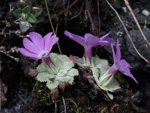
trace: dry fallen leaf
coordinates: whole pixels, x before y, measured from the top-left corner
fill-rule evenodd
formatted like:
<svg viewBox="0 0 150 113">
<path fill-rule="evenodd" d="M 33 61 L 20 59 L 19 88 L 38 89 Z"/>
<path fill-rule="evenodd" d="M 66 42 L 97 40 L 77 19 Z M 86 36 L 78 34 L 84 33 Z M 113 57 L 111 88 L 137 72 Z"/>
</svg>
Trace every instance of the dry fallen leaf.
<svg viewBox="0 0 150 113">
<path fill-rule="evenodd" d="M 38 70 L 36 69 L 31 69 L 30 67 L 29 72 L 28 74 L 32 77 L 34 77 L 38 74 Z"/>
<path fill-rule="evenodd" d="M 63 93 L 65 88 L 65 87 L 69 85 L 67 82 L 62 82 L 60 83 L 59 84 L 59 88 L 63 90 Z"/>
<path fill-rule="evenodd" d="M 50 94 L 52 99 L 52 101 L 54 101 L 59 98 L 59 93 L 58 88 L 51 90 Z"/>
<path fill-rule="evenodd" d="M 90 73 L 84 72 L 83 75 L 82 75 L 84 80 L 87 81 L 88 80 L 87 77 L 89 74 Z"/>
<path fill-rule="evenodd" d="M 78 56 L 74 56 L 70 55 L 69 58 L 73 63 L 74 64 L 76 64 L 79 59 L 79 57 Z"/>
</svg>

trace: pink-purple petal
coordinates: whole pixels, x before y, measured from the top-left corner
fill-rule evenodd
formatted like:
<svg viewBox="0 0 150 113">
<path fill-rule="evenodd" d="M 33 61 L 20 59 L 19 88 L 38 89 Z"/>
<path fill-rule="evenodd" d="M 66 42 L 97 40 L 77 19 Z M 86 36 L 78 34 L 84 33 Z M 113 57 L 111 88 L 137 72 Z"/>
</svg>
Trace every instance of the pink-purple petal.
<svg viewBox="0 0 150 113">
<path fill-rule="evenodd" d="M 110 38 L 105 38 L 101 39 L 103 38 L 98 38 L 98 37 L 91 35 L 93 34 L 87 33 L 86 33 L 84 37 L 85 37 L 85 39 L 86 45 L 95 46 L 101 45 L 102 46 L 107 46 L 112 44 L 113 42 L 114 44 L 114 40 Z M 107 36 L 110 34 L 108 33 L 106 36 Z M 105 37 L 105 36 L 104 35 L 104 37 Z"/>
<path fill-rule="evenodd" d="M 82 45 L 83 46 L 85 46 L 85 42 L 84 38 L 78 35 L 73 34 L 69 32 L 66 30 L 64 33 L 65 35 L 69 37 L 69 38 Z"/>
<path fill-rule="evenodd" d="M 107 42 L 107 45 L 110 45 L 114 43 L 114 40 L 111 38 L 106 38 L 101 41 L 103 41 Z"/>
<path fill-rule="evenodd" d="M 48 33 L 48 34 L 44 36 L 44 50 L 49 52 L 50 51 L 52 47 L 50 46 L 52 46 L 51 43 L 52 38 L 51 40 L 52 32 Z"/>
<path fill-rule="evenodd" d="M 104 40 L 103 41 L 99 41 L 98 44 L 99 45 L 104 46 L 108 46 L 112 44 L 108 41 Z"/>
<path fill-rule="evenodd" d="M 36 54 L 35 54 L 30 51 L 23 48 L 18 48 L 18 49 L 22 55 L 23 54 L 25 56 L 29 57 L 35 60 L 37 60 L 41 58 Z"/>
<path fill-rule="evenodd" d="M 54 32 L 51 32 L 47 34 L 44 36 L 44 39 L 50 39 L 53 33 Z"/>
<path fill-rule="evenodd" d="M 44 49 L 44 40 L 40 34 L 35 32 L 30 32 L 29 35 L 32 41 L 37 48 L 41 51 Z"/>
<path fill-rule="evenodd" d="M 39 54 L 40 51 L 39 50 L 33 43 L 33 41 L 32 43 L 29 39 L 25 38 L 23 40 L 23 44 L 25 48 L 33 53 L 38 54 Z"/>
<path fill-rule="evenodd" d="M 116 58 L 115 55 L 116 57 L 114 49 L 113 44 L 111 44 L 112 52 L 113 52 L 113 56 L 114 64 L 116 63 Z"/>
<path fill-rule="evenodd" d="M 128 68 L 124 70 L 127 70 L 125 71 L 119 71 L 121 72 L 125 75 L 130 77 L 131 78 L 137 83 L 139 83 L 137 81 L 131 73 L 129 68 Z"/>
<path fill-rule="evenodd" d="M 59 38 L 54 35 L 52 37 L 49 33 L 49 37 L 48 35 L 44 37 L 45 49 L 45 51 L 50 52 L 54 44 L 56 44 L 58 42 Z M 50 36 L 51 36 L 51 37 L 50 38 Z"/>
<path fill-rule="evenodd" d="M 123 59 L 120 61 L 118 61 L 120 62 L 116 65 L 119 71 L 123 73 L 125 75 L 131 77 L 137 84 L 138 82 L 137 81 L 131 73 L 129 67 L 130 69 L 130 65 Z"/>
<path fill-rule="evenodd" d="M 58 42 L 59 38 L 54 35 L 51 37 L 51 44 L 52 46 L 56 44 Z"/>
<path fill-rule="evenodd" d="M 107 38 L 110 33 L 111 32 L 108 33 L 100 38 L 100 40 L 102 40 L 106 38 Z"/>
<path fill-rule="evenodd" d="M 101 45 L 99 44 L 100 38 L 97 37 L 92 35 L 93 34 L 87 33 L 84 35 L 86 45 L 89 46 L 89 45 L 94 46 Z"/>
</svg>

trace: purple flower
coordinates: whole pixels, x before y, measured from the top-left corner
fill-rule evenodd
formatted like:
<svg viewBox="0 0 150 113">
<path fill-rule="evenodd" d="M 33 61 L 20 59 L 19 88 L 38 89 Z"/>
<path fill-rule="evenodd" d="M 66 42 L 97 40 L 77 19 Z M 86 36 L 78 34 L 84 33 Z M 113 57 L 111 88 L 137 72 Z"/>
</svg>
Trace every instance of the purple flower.
<svg viewBox="0 0 150 113">
<path fill-rule="evenodd" d="M 113 47 L 113 45 L 111 45 L 113 54 L 114 62 L 114 63 L 111 68 L 110 68 L 108 73 L 112 75 L 116 75 L 115 74 L 118 70 L 125 75 L 131 77 L 137 84 L 138 82 L 137 81 L 131 73 L 130 70 L 131 67 L 130 64 L 129 64 L 125 61 L 127 60 L 121 59 L 121 54 L 119 45 L 119 41 L 117 39 L 116 53 L 116 55 Z"/>
<path fill-rule="evenodd" d="M 47 59 L 51 59 L 49 57 L 49 53 L 51 50 L 54 44 L 58 41 L 58 37 L 57 37 L 54 35 L 52 35 L 52 32 L 51 32 L 44 36 L 44 38 L 42 38 L 42 36 L 38 33 L 34 32 L 30 32 L 29 35 L 31 40 L 27 39 L 29 38 L 24 38 L 23 40 L 23 44 L 25 48 L 18 48 L 18 49 L 21 53 L 22 54 L 25 56 L 30 57 L 32 59 L 36 60 L 41 59 L 46 62 L 50 61 Z"/>
<path fill-rule="evenodd" d="M 70 38 L 83 46 L 85 51 L 85 56 L 89 58 L 90 62 L 91 61 L 92 55 L 92 48 L 95 46 L 101 45 L 104 46 L 110 45 L 115 42 L 114 41 L 114 40 L 110 38 L 105 38 L 111 33 L 109 33 L 105 35 L 100 38 L 92 35 L 93 34 L 87 33 L 85 34 L 84 37 L 79 36 L 71 33 L 67 31 L 65 31 L 64 34 Z"/>
</svg>

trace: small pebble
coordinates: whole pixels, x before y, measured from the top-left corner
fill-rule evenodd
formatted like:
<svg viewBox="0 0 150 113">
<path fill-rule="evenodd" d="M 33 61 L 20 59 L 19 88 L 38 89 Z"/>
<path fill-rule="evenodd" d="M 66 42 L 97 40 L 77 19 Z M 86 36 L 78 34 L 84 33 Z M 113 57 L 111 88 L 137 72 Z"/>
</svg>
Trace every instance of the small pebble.
<svg viewBox="0 0 150 113">
<path fill-rule="evenodd" d="M 123 13 L 127 13 L 127 7 L 122 7 L 122 10 L 125 12 Z"/>
<path fill-rule="evenodd" d="M 150 12 L 148 10 L 144 9 L 142 12 L 143 15 L 148 16 L 150 15 Z"/>
</svg>

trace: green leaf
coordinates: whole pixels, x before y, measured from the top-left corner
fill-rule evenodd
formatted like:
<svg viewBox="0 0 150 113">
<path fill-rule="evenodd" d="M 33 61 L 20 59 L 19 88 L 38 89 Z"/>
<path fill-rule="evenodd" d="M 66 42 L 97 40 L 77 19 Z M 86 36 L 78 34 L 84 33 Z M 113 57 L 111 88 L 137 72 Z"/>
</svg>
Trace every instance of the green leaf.
<svg viewBox="0 0 150 113">
<path fill-rule="evenodd" d="M 46 85 L 50 90 L 52 90 L 56 88 L 58 86 L 59 82 L 58 81 L 52 82 L 48 81 Z"/>
<path fill-rule="evenodd" d="M 23 8 L 22 9 L 22 13 L 27 14 L 31 13 L 30 12 L 30 6 L 28 5 Z"/>
<path fill-rule="evenodd" d="M 120 86 L 116 79 L 115 80 L 114 75 L 107 74 L 109 73 L 107 71 L 106 73 L 100 76 L 98 85 L 99 85 L 100 88 L 106 91 L 114 92 L 116 90 L 120 89 Z"/>
<path fill-rule="evenodd" d="M 28 22 L 26 21 L 20 21 L 19 24 L 19 26 L 22 32 L 25 32 L 31 27 L 33 26 Z"/>
<path fill-rule="evenodd" d="M 88 58 L 87 60 L 84 56 L 83 58 L 79 58 L 78 62 L 77 63 L 79 66 L 84 67 L 91 67 L 92 66 Z"/>
<path fill-rule="evenodd" d="M 35 17 L 36 17 L 40 16 L 42 12 L 42 8 L 34 7 L 32 7 L 32 11 L 34 12 Z"/>
<path fill-rule="evenodd" d="M 16 18 L 20 18 L 22 13 L 22 12 L 21 8 L 17 8 L 19 9 L 16 9 L 13 13 Z"/>
<path fill-rule="evenodd" d="M 37 76 L 37 80 L 41 82 L 45 82 L 49 81 L 50 78 L 54 78 L 56 77 L 52 74 L 45 72 L 41 72 L 43 73 L 39 73 Z"/>
<path fill-rule="evenodd" d="M 52 72 L 51 69 L 51 67 L 50 69 L 48 65 L 45 65 L 45 63 L 43 63 L 39 65 L 38 66 L 37 68 L 38 72 L 46 72 L 51 73 Z M 52 74 L 54 74 L 53 72 Z"/>
<path fill-rule="evenodd" d="M 28 14 L 26 18 L 24 19 L 27 21 L 31 23 L 35 23 L 36 21 L 36 19 L 34 15 L 32 14 Z"/>
<path fill-rule="evenodd" d="M 94 80 L 95 78 L 96 83 L 99 83 L 100 72 L 98 68 L 92 67 L 94 68 L 91 68 L 93 74 Z"/>
<path fill-rule="evenodd" d="M 113 100 L 114 96 L 107 91 L 108 92 L 106 92 L 110 99 Z"/>
<path fill-rule="evenodd" d="M 67 73 L 67 75 L 71 76 L 78 75 L 79 74 L 77 70 L 78 69 L 71 68 Z"/>
<path fill-rule="evenodd" d="M 102 59 L 100 59 L 97 57 L 93 59 L 93 67 L 95 67 L 99 69 L 100 69 L 100 74 L 104 74 L 109 68 L 109 65 L 108 60 Z"/>
</svg>

